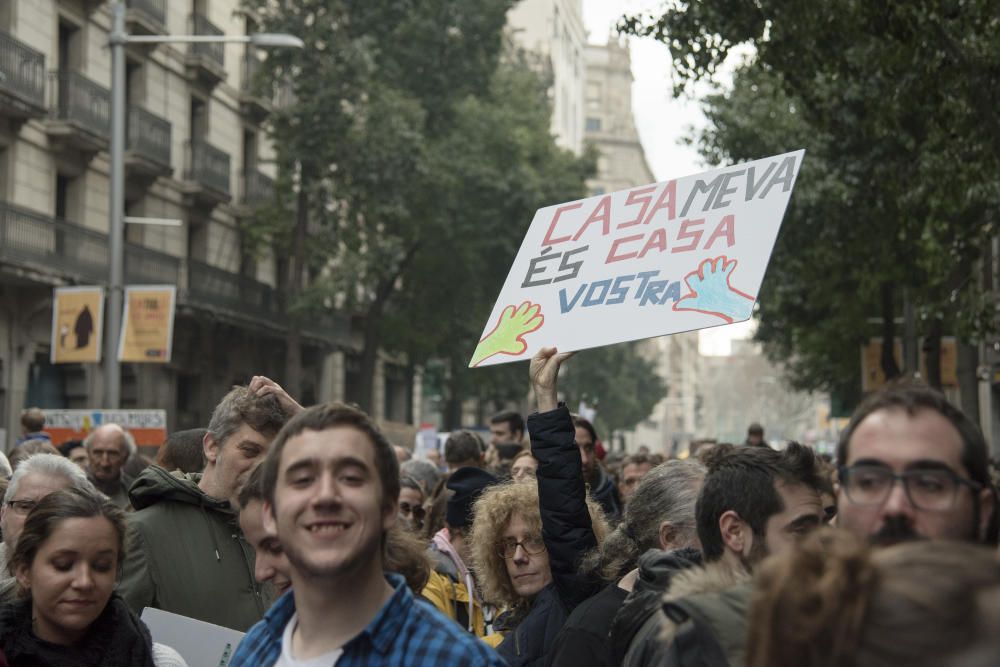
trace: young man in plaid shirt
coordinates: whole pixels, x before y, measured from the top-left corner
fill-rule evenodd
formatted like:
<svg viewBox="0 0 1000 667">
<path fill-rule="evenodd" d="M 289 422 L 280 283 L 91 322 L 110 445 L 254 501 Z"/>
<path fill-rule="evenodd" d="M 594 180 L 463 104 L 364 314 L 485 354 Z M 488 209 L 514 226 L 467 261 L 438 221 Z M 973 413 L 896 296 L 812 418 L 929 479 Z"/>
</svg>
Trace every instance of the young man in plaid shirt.
<svg viewBox="0 0 1000 667">
<path fill-rule="evenodd" d="M 372 665 L 428 666 L 433 665 L 504 665 L 492 648 L 462 630 L 423 601 L 414 598 L 400 575 L 383 573 L 383 549 L 385 534 L 396 520 L 399 479 L 398 464 L 392 446 L 362 411 L 338 403 L 310 408 L 293 418 L 277 436 L 264 463 L 262 486 L 267 497 L 263 510 L 265 528 L 278 537 L 291 565 L 292 590 L 284 594 L 244 638 L 231 661 L 232 667 L 302 667 Z"/>
</svg>

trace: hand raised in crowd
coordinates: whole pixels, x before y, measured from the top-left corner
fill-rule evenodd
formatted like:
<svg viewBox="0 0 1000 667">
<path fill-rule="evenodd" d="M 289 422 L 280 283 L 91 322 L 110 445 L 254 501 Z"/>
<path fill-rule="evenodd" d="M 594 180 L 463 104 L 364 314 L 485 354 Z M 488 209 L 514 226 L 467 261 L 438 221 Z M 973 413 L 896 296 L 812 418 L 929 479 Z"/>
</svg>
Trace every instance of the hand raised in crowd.
<svg viewBox="0 0 1000 667">
<path fill-rule="evenodd" d="M 249 389 L 252 394 L 259 396 L 274 395 L 283 409 L 287 412 L 289 416 L 293 416 L 305 409 L 294 399 L 278 384 L 266 376 L 253 376 L 249 385 Z"/>
<path fill-rule="evenodd" d="M 554 347 L 542 347 L 530 361 L 529 373 L 532 387 L 536 397 L 537 409 L 540 413 L 558 408 L 557 379 L 559 368 L 564 361 L 572 356 L 574 352 L 561 353 Z"/>
</svg>

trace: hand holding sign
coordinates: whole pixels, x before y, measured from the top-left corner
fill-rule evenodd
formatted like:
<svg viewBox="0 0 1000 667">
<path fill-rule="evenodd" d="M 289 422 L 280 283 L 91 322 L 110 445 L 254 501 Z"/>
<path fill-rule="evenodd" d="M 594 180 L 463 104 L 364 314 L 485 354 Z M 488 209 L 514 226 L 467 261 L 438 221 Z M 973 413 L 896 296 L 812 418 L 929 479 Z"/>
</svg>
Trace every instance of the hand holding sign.
<svg viewBox="0 0 1000 667">
<path fill-rule="evenodd" d="M 543 325 L 544 319 L 540 306 L 529 301 L 525 301 L 519 306 L 508 305 L 501 313 L 495 327 L 481 339 L 476 349 L 471 363 L 473 367 L 493 356 L 498 354 L 519 355 L 525 351 L 527 344 L 523 339 L 524 335 L 535 331 Z"/>
<path fill-rule="evenodd" d="M 690 310 L 718 316 L 728 323 L 745 320 L 750 316 L 754 302 L 754 298 L 734 288 L 731 283 L 732 274 L 738 264 L 737 260 L 730 260 L 725 256 L 705 260 L 699 265 L 698 269 L 685 277 L 685 282 L 692 292 L 677 301 L 672 308 L 676 311 Z"/>
<path fill-rule="evenodd" d="M 543 347 L 532 357 L 529 368 L 529 374 L 533 390 L 536 396 L 537 408 L 539 412 L 543 412 L 555 409 L 558 405 L 557 390 L 557 379 L 560 366 L 563 362 L 574 354 L 573 352 L 559 353 L 555 347 Z"/>
</svg>

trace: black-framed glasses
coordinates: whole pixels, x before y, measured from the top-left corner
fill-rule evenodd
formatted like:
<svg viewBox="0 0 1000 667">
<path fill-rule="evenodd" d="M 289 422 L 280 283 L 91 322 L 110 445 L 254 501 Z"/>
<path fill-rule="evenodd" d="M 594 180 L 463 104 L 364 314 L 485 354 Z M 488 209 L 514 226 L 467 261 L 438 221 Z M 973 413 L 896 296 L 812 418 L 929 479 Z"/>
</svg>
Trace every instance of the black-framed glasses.
<svg viewBox="0 0 1000 667">
<path fill-rule="evenodd" d="M 933 468 L 913 469 L 898 473 L 885 466 L 868 464 L 839 467 L 840 482 L 850 502 L 859 505 L 880 505 L 888 499 L 897 480 L 902 482 L 907 497 L 912 505 L 922 510 L 935 511 L 951 510 L 963 485 L 975 492 L 982 488 L 981 484 L 961 476 L 948 468 Z"/>
<path fill-rule="evenodd" d="M 37 500 L 24 499 L 20 500 L 15 500 L 7 501 L 7 505 L 13 509 L 18 514 L 25 516 L 29 514 L 31 510 L 37 506 L 38 502 Z"/>
<path fill-rule="evenodd" d="M 423 519 L 426 514 L 426 510 L 422 505 L 416 504 L 412 505 L 404 501 L 399 503 L 399 509 L 402 514 L 406 515 L 410 515 L 419 520 Z"/>
<path fill-rule="evenodd" d="M 520 541 L 511 538 L 507 538 L 500 542 L 497 553 L 505 559 L 510 559 L 514 558 L 518 547 L 521 547 L 523 551 L 529 555 L 537 555 L 543 553 L 546 549 L 545 544 L 541 536 L 529 536 Z"/>
</svg>

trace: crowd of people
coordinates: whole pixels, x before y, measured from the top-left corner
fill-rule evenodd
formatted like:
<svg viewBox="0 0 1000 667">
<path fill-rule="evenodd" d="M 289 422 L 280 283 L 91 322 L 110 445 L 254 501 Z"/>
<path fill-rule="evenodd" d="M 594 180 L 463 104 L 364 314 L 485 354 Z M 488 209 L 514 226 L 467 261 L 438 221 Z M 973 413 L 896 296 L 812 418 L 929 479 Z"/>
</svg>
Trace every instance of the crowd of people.
<svg viewBox="0 0 1000 667">
<path fill-rule="evenodd" d="M 604 449 L 594 425 L 559 402 L 558 371 L 569 356 L 547 347 L 532 358 L 529 373 L 536 409 L 526 420 L 514 411 L 494 416 L 488 443 L 476 431 L 454 431 L 442 448 L 415 457 L 410 447 L 391 443 L 366 413 L 338 402 L 303 408 L 276 383 L 260 375 L 222 397 L 205 429 L 172 433 L 151 463 L 143 460 L 126 428 L 105 423 L 81 441 L 52 446 L 40 411 L 25 411 L 22 438 L 11 453 L 0 512 L 0 665 L 184 665 L 174 649 L 155 642 L 138 615 L 152 607 L 246 633 L 228 663 L 234 666 L 471 665 L 802 667 L 975 667 L 1000 664 L 1000 568 L 996 485 L 986 443 L 977 426 L 938 392 L 914 382 L 891 385 L 865 399 L 843 431 L 834 462 L 795 442 L 772 448 L 753 424 L 744 444 L 707 443 L 683 461 L 643 451 L 620 459 Z"/>
</svg>

